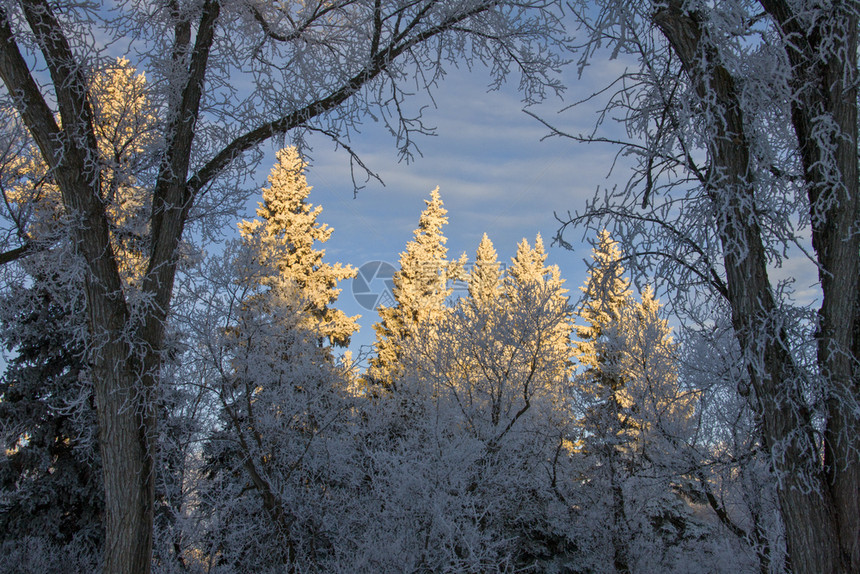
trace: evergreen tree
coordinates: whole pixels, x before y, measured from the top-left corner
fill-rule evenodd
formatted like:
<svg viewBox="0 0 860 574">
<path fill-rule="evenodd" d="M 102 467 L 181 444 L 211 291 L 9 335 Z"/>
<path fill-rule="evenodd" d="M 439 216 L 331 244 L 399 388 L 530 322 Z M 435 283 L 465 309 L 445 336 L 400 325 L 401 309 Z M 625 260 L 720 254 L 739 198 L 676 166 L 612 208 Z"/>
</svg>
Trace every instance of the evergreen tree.
<svg viewBox="0 0 860 574">
<path fill-rule="evenodd" d="M 560 281 L 557 272 L 557 266 L 544 266 L 547 257 L 541 235 L 537 233 L 533 249 L 525 238 L 519 243 L 516 255 L 512 259 L 512 264 L 508 274 L 516 284 L 521 285 L 537 282 L 545 282 L 551 275 L 554 281 Z"/>
<path fill-rule="evenodd" d="M 617 573 L 629 573 L 629 529 L 624 492 L 624 482 L 628 475 L 623 468 L 620 451 L 624 448 L 627 419 L 621 405 L 621 395 L 625 382 L 623 373 L 619 367 L 618 349 L 606 344 L 608 334 L 622 330 L 622 316 L 632 304 L 632 299 L 629 280 L 623 278 L 624 268 L 618 263 L 621 254 L 616 244 L 604 229 L 598 236 L 585 286 L 581 287 L 584 296 L 577 315 L 586 322 L 576 328 L 579 339 L 575 344 L 577 359 L 586 369 L 578 376 L 578 388 L 584 398 L 584 411 L 585 454 L 595 459 L 590 473 L 602 474 L 610 495 L 609 505 L 610 515 L 609 535 L 611 539 L 613 566 Z"/>
<path fill-rule="evenodd" d="M 624 378 L 626 382 L 618 393 L 619 406 L 628 412 L 627 419 L 635 436 L 630 439 L 638 444 L 637 451 L 640 456 L 645 448 L 664 448 L 661 439 L 666 437 L 683 438 L 687 433 L 685 427 L 692 413 L 695 393 L 683 393 L 679 386 L 678 373 L 678 349 L 673 340 L 668 322 L 659 315 L 660 305 L 650 285 L 646 285 L 641 292 L 641 302 L 636 302 L 625 312 L 619 325 L 614 326 L 611 332 L 612 341 L 607 344 L 618 356 L 618 378 Z"/>
<path fill-rule="evenodd" d="M 613 387 L 617 387 L 618 383 L 610 380 L 609 374 L 604 372 L 611 359 L 601 349 L 599 344 L 601 337 L 611 325 L 619 322 L 624 309 L 630 307 L 632 294 L 630 287 L 630 281 L 623 277 L 624 269 L 619 263 L 621 252 L 606 230 L 598 233 L 598 242 L 592 253 L 592 262 L 585 285 L 580 288 L 584 296 L 576 314 L 586 323 L 575 328 L 579 339 L 575 344 L 577 359 L 586 369 L 590 377 L 595 380 L 599 379 Z"/>
<path fill-rule="evenodd" d="M 503 291 L 501 266 L 498 260 L 496 250 L 485 232 L 477 249 L 475 263 L 468 274 L 468 290 L 470 299 L 477 305 L 485 305 L 497 302 Z"/>
<path fill-rule="evenodd" d="M 357 316 L 347 317 L 343 311 L 331 307 L 341 292 L 337 287 L 338 282 L 355 276 L 356 271 L 352 266 L 324 262 L 325 249 L 315 249 L 315 243 L 325 243 L 334 231 L 330 226 L 316 222 L 323 208 L 306 202 L 310 191 L 304 172 L 306 165 L 294 145 L 277 152 L 277 161 L 268 178 L 269 187 L 263 188 L 263 201 L 257 209 L 258 220 L 240 222 L 239 227 L 241 236 L 253 254 L 253 265 L 259 269 L 250 269 L 246 279 L 257 286 L 267 288 L 268 293 L 281 301 L 293 301 L 310 321 L 305 327 L 330 341 L 331 345 L 346 347 L 352 334 L 358 330 Z"/>
<path fill-rule="evenodd" d="M 147 94 L 148 87 L 144 74 L 137 72 L 127 59 L 120 58 L 94 76 L 92 85 L 93 119 L 100 168 L 99 179 L 99 197 L 110 224 L 110 242 L 115 254 L 124 286 L 137 285 L 143 274 L 148 228 L 146 219 L 151 210 L 150 192 L 139 184 L 137 175 L 149 167 L 150 155 L 146 153 L 155 142 L 153 133 L 158 121 Z M 67 235 L 69 221 L 58 186 L 36 146 L 30 144 L 22 154 L 11 159 L 4 169 L 12 174 L 13 183 L 4 193 L 8 208 L 16 213 L 17 234 L 39 250 L 55 247 L 60 241 L 72 241 Z"/>
<path fill-rule="evenodd" d="M 559 517 L 569 518 L 570 507 L 561 501 L 569 486 L 567 457 L 562 455 L 571 420 L 568 400 L 571 369 L 569 337 L 571 330 L 570 313 L 557 268 L 545 266 L 545 255 L 539 238 L 535 250 L 524 240 L 514 263 L 519 279 L 503 278 L 491 241 L 484 234 L 468 279 L 469 296 L 461 298 L 448 312 L 418 325 L 414 335 L 404 341 L 396 402 L 402 414 L 393 435 L 404 441 L 417 438 L 421 441 L 410 448 L 417 462 L 405 462 L 416 476 L 424 475 L 427 493 L 409 496 L 417 500 L 452 500 L 452 526 L 477 542 L 470 550 L 489 552 L 492 557 L 486 564 L 498 564 L 499 557 L 507 554 L 511 569 L 546 572 L 564 562 L 573 545 L 573 537 L 554 520 Z M 456 505 L 481 509 L 481 519 L 456 509 Z M 482 541 L 498 541 L 499 547 L 481 548 Z M 457 496 L 431 494 L 441 487 Z M 442 468 L 426 468 L 426 461 L 433 461 Z M 443 475 L 445 483 L 431 479 Z"/>
<path fill-rule="evenodd" d="M 14 352 L 0 381 L 0 438 L 4 454 L 0 458 L 0 541 L 13 543 L 6 550 L 24 542 L 29 537 L 39 538 L 56 552 L 61 551 L 60 547 L 72 545 L 97 560 L 103 539 L 102 511 L 101 460 L 95 425 L 95 407 L 92 394 L 85 384 L 87 369 L 83 359 L 83 347 L 73 332 L 82 319 L 53 295 L 45 278 L 37 279 L 31 288 L 14 290 L 0 301 L 0 337 L 7 349 Z"/>
<path fill-rule="evenodd" d="M 586 324 L 577 326 L 578 340 L 575 344 L 577 358 L 584 369 L 579 376 L 581 389 L 602 412 L 600 422 L 589 423 L 603 429 L 611 429 L 629 457 L 634 455 L 631 445 L 648 443 L 647 430 L 657 425 L 664 431 L 683 433 L 682 428 L 692 408 L 688 397 L 682 397 L 678 379 L 677 348 L 673 341 L 668 322 L 659 315 L 660 304 L 650 286 L 643 287 L 640 303 L 633 299 L 629 281 L 623 277 L 624 269 L 618 263 L 620 252 L 605 230 L 599 236 L 588 278 L 582 290 L 585 295 L 577 314 Z"/>
<path fill-rule="evenodd" d="M 553 330 L 542 334 L 555 348 L 557 353 L 570 357 L 570 338 L 573 327 L 569 319 L 571 313 L 568 307 L 568 290 L 564 288 L 565 280 L 561 278 L 558 265 L 545 265 L 547 257 L 541 235 L 537 234 L 533 249 L 525 238 L 519 243 L 516 255 L 512 258 L 506 285 L 506 297 L 509 305 L 516 307 L 530 307 L 536 297 L 544 301 L 543 304 L 551 307 L 545 313 L 564 316 L 566 320 L 558 322 Z"/>
<path fill-rule="evenodd" d="M 222 526 L 207 533 L 202 542 L 211 559 L 230 569 L 259 571 L 316 561 L 320 549 L 313 529 L 322 528 L 323 514 L 334 508 L 320 508 L 320 500 L 332 494 L 321 481 L 330 457 L 329 443 L 346 411 L 343 405 L 347 383 L 324 341 L 328 339 L 330 345 L 345 346 L 357 328 L 356 319 L 331 306 L 340 292 L 337 281 L 354 276 L 354 268 L 323 262 L 325 251 L 314 246 L 329 239 L 333 229 L 316 221 L 322 209 L 306 202 L 310 189 L 304 175 L 305 165 L 294 146 L 279 151 L 255 219 L 239 223 L 241 242 L 225 254 L 223 269 L 232 274 L 225 291 L 236 303 L 219 322 L 227 326 L 217 339 L 223 346 L 207 359 L 214 363 L 221 422 L 204 444 L 204 477 L 199 495 L 202 511 Z"/>
<path fill-rule="evenodd" d="M 658 533 L 672 532 L 673 540 L 663 541 L 672 546 L 679 544 L 691 519 L 685 504 L 674 493 L 671 478 L 674 466 L 670 461 L 686 437 L 686 425 L 692 412 L 694 396 L 680 392 L 677 371 L 677 352 L 667 322 L 659 316 L 659 304 L 649 286 L 643 289 L 641 302 L 635 301 L 620 263 L 621 252 L 607 232 L 599 234 L 578 314 L 585 324 L 577 326 L 576 356 L 584 368 L 577 377 L 577 391 L 582 400 L 584 441 L 583 452 L 590 461 L 588 473 L 595 477 L 595 484 L 603 484 L 607 491 L 613 566 L 618 573 L 636 570 L 643 553 L 632 551 L 635 537 L 639 537 L 639 544 L 657 544 L 640 542 L 650 529 Z M 632 505 L 640 510 L 633 516 L 627 511 Z M 652 478 L 643 482 L 638 477 L 646 474 Z"/>
<path fill-rule="evenodd" d="M 400 254 L 400 268 L 393 276 L 393 294 L 395 306 L 378 308 L 381 321 L 373 326 L 376 331 L 376 356 L 370 361 L 369 378 L 390 388 L 396 377 L 397 366 L 402 353 L 404 341 L 419 324 L 439 318 L 444 312 L 446 300 L 453 290 L 448 286 L 448 280 L 459 278 L 465 259 L 465 254 L 459 261 L 451 262 L 447 259 L 446 238 L 441 230 L 448 220 L 437 186 L 431 193 L 430 200 L 425 200 L 426 208 L 421 214 L 418 227 L 413 233 L 414 239 L 407 243 L 406 250 Z"/>
</svg>

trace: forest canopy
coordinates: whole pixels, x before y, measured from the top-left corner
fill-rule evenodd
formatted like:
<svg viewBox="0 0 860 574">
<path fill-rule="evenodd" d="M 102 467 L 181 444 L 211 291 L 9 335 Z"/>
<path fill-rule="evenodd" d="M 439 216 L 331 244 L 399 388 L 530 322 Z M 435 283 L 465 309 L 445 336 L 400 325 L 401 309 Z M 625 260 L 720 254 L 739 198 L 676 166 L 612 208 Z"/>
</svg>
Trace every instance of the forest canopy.
<svg viewBox="0 0 860 574">
<path fill-rule="evenodd" d="M 99 4 L 44 0 L 0 2 L 0 210 L 0 336 L 8 357 L 0 383 L 0 571 L 210 572 L 327 571 L 372 572 L 734 572 L 851 573 L 860 571 L 860 200 L 858 186 L 858 3 L 766 0 L 720 3 L 460 0 L 258 2 L 254 0 Z M 345 351 L 358 321 L 338 307 L 343 286 L 357 271 L 328 257 L 323 247 L 333 232 L 313 195 L 302 147 L 310 133 L 330 138 L 354 168 L 372 178 L 353 141 L 367 117 L 385 126 L 401 159 L 414 159 L 417 137 L 434 132 L 423 123 L 416 94 L 431 95 L 451 66 L 487 66 L 494 89 L 514 77 L 526 106 L 562 92 L 561 71 L 571 60 L 581 73 L 606 57 L 627 65 L 590 99 L 606 104 L 592 129 L 579 133 L 529 111 L 550 137 L 615 146 L 631 170 L 562 217 L 554 243 L 569 248 L 574 227 L 592 243 L 588 273 L 577 293 L 548 260 L 543 236 L 522 238 L 510 263 L 500 261 L 487 229 L 472 256 L 449 257 L 445 231 L 449 216 L 439 188 L 431 191 L 393 275 L 366 370 Z M 793 284 L 776 271 L 798 256 L 815 266 L 813 302 L 795 301 Z M 261 191 L 246 184 L 271 144 L 282 148 Z M 254 217 L 241 210 L 251 195 L 261 199 Z M 227 225 L 238 234 L 210 250 Z"/>
</svg>

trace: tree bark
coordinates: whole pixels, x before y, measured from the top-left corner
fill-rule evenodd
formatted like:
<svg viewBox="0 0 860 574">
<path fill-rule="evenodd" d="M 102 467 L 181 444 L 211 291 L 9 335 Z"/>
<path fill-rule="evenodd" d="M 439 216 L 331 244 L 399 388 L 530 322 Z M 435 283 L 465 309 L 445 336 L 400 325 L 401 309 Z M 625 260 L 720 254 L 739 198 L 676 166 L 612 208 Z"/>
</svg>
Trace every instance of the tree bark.
<svg viewBox="0 0 860 574">
<path fill-rule="evenodd" d="M 87 264 L 85 288 L 88 304 L 88 323 L 95 354 L 92 358 L 92 370 L 99 424 L 99 435 L 104 471 L 106 519 L 105 571 L 113 573 L 149 573 L 152 529 L 153 488 L 152 459 L 139 415 L 135 362 L 127 342 L 128 312 L 123 295 L 121 281 L 109 237 L 108 224 L 99 195 L 99 172 L 95 139 L 85 80 L 58 23 L 47 4 L 33 0 L 22 4 L 28 23 L 39 41 L 57 91 L 57 101 L 64 127 L 60 130 L 17 48 L 5 11 L 0 12 L 0 73 L 6 85 L 18 87 L 16 105 L 58 182 L 67 211 L 80 219 L 75 228 L 76 251 Z"/>
<path fill-rule="evenodd" d="M 786 55 L 792 67 L 791 87 L 794 94 L 791 119 L 798 142 L 809 201 L 813 246 L 818 260 L 823 299 L 819 312 L 818 363 L 827 388 L 827 418 L 824 436 L 824 487 L 830 490 L 838 523 L 841 558 L 851 572 L 860 572 L 860 424 L 857 408 L 860 386 L 855 370 L 859 358 L 854 330 L 860 263 L 860 236 L 857 231 L 860 196 L 858 188 L 858 119 L 857 100 L 858 14 L 860 7 L 857 2 L 835 2 L 810 31 L 802 30 L 800 21 L 783 0 L 761 0 L 762 5 L 776 22 L 783 36 Z M 828 121 L 832 132 L 821 134 Z"/>
<path fill-rule="evenodd" d="M 703 22 L 694 12 L 685 12 L 680 1 L 674 0 L 654 14 L 653 20 L 669 42 L 688 76 L 716 119 L 708 150 L 711 163 L 707 191 L 714 207 L 723 252 L 734 331 L 745 354 L 756 397 L 755 407 L 762 418 L 765 443 L 773 458 L 780 480 L 779 495 L 793 570 L 799 574 L 857 572 L 857 564 L 850 556 L 856 552 L 857 522 L 856 421 L 850 419 L 851 389 L 852 358 L 844 350 L 852 348 L 850 336 L 856 290 L 858 243 L 848 232 L 856 220 L 856 96 L 837 96 L 846 116 L 840 124 L 845 133 L 839 177 L 845 182 L 843 201 L 813 225 L 814 243 L 822 268 L 823 303 L 819 361 L 831 393 L 826 434 L 826 467 L 821 467 L 811 416 L 802 389 L 802 375 L 789 353 L 789 342 L 778 321 L 777 308 L 768 276 L 766 255 L 755 211 L 754 182 L 742 111 L 732 75 L 720 63 L 714 47 L 708 43 Z M 821 102 L 805 102 L 801 98 L 793 104 L 793 119 L 803 155 L 814 157 L 806 174 L 810 196 L 824 193 L 822 174 L 817 174 L 824 151 L 798 129 L 798 121 L 821 111 Z M 833 75 L 823 74 L 818 85 L 833 84 Z M 853 57 L 848 61 L 856 63 L 856 24 L 854 20 Z"/>
</svg>

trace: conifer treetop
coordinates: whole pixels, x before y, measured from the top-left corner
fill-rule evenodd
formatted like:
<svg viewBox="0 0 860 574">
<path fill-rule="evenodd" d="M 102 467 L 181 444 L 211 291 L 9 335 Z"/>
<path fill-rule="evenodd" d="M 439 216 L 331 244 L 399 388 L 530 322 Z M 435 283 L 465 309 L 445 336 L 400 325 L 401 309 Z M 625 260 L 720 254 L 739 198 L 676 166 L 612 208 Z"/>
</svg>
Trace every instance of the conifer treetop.
<svg viewBox="0 0 860 574">
<path fill-rule="evenodd" d="M 501 278 L 502 274 L 496 251 L 490 238 L 484 233 L 477 249 L 475 263 L 468 276 L 468 288 L 470 298 L 477 303 L 482 304 L 496 300 L 501 296 L 502 290 Z"/>
<path fill-rule="evenodd" d="M 405 249 L 400 255 L 400 269 L 394 274 L 392 294 L 396 304 L 390 307 L 379 307 L 378 312 L 382 321 L 373 325 L 377 335 L 376 348 L 377 355 L 371 362 L 370 374 L 372 378 L 389 383 L 402 351 L 402 342 L 420 323 L 440 317 L 445 312 L 447 299 L 453 290 L 448 285 L 449 279 L 460 278 L 465 255 L 452 263 L 447 257 L 446 237 L 443 233 L 443 226 L 449 221 L 437 186 L 431 193 L 419 218 L 419 223 Z"/>
<path fill-rule="evenodd" d="M 308 313 L 314 325 L 307 325 L 336 346 L 346 346 L 352 334 L 358 330 L 357 316 L 348 317 L 341 311 L 330 307 L 337 299 L 341 291 L 337 286 L 338 282 L 355 276 L 356 270 L 352 266 L 323 262 L 325 250 L 315 248 L 316 243 L 326 243 L 334 230 L 326 224 L 316 222 L 322 211 L 322 206 L 315 206 L 307 201 L 312 188 L 307 183 L 305 175 L 306 164 L 295 147 L 291 146 L 276 152 L 277 161 L 268 178 L 269 186 L 262 189 L 263 201 L 258 204 L 257 219 L 239 222 L 238 227 L 243 240 L 253 253 L 258 270 L 249 280 L 269 289 L 269 295 Z"/>
<path fill-rule="evenodd" d="M 547 256 L 541 234 L 537 233 L 535 240 L 535 244 L 533 249 L 525 238 L 519 243 L 516 255 L 511 259 L 512 263 L 509 273 L 510 280 L 515 285 L 522 287 L 537 284 L 556 291 L 557 299 L 567 301 L 566 295 L 568 291 L 562 288 L 565 280 L 561 278 L 560 270 L 557 265 L 545 265 Z"/>
<path fill-rule="evenodd" d="M 632 293 L 629 280 L 623 277 L 625 270 L 619 262 L 622 255 L 620 249 L 606 229 L 598 233 L 597 243 L 592 252 L 592 261 L 585 284 L 579 288 L 584 295 L 578 314 L 587 324 L 577 327 L 579 338 L 585 340 L 596 340 L 604 328 L 619 317 L 620 310 L 630 305 Z"/>
</svg>

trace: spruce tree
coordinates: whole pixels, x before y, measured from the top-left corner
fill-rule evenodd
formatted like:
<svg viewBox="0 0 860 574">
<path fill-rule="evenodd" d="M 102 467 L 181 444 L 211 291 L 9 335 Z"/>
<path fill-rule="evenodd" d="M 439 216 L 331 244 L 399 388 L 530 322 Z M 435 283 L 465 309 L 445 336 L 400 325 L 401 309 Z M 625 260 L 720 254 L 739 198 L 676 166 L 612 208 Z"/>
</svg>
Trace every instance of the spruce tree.
<svg viewBox="0 0 860 574">
<path fill-rule="evenodd" d="M 577 378 L 577 388 L 583 407 L 584 454 L 591 459 L 591 474 L 601 476 L 608 491 L 608 508 L 611 524 L 610 532 L 615 572 L 627 572 L 636 568 L 630 553 L 631 537 L 642 536 L 653 526 L 657 537 L 670 530 L 683 533 L 690 519 L 673 489 L 671 464 L 667 464 L 685 437 L 686 424 L 692 412 L 693 396 L 680 392 L 677 371 L 677 352 L 667 321 L 659 316 L 660 305 L 649 285 L 642 289 L 641 302 L 635 300 L 620 263 L 622 253 L 607 231 L 599 233 L 578 313 L 584 324 L 577 325 L 576 355 L 582 368 Z M 631 504 L 640 509 L 634 516 L 627 513 Z M 644 473 L 651 477 L 643 483 L 639 477 Z M 661 482 L 655 476 L 665 477 Z"/>
<path fill-rule="evenodd" d="M 405 423 L 392 434 L 405 442 L 410 435 L 419 437 L 419 444 L 409 449 L 421 463 L 444 457 L 430 468 L 461 485 L 445 491 L 461 492 L 447 500 L 481 509 L 481 518 L 471 518 L 465 512 L 466 523 L 458 533 L 471 531 L 492 540 L 504 540 L 510 568 L 526 571 L 550 571 L 573 546 L 568 529 L 555 527 L 552 517 L 567 513 L 548 473 L 533 471 L 551 461 L 553 477 L 564 474 L 566 457 L 560 456 L 571 418 L 568 402 L 571 370 L 570 313 L 558 269 L 545 264 L 546 255 L 539 238 L 534 249 L 524 240 L 513 263 L 515 277 L 503 278 L 493 245 L 484 234 L 468 277 L 469 297 L 463 297 L 437 320 L 421 322 L 413 335 L 403 342 L 402 373 L 398 380 L 397 409 Z M 439 481 L 426 483 L 429 493 L 436 489 Z M 459 455 L 468 454 L 468 462 L 460 463 Z M 571 484 L 563 477 L 559 483 Z"/>
<path fill-rule="evenodd" d="M 475 263 L 467 276 L 469 297 L 477 305 L 486 305 L 498 301 L 503 291 L 501 266 L 498 260 L 496 250 L 485 232 L 477 249 Z"/>
<path fill-rule="evenodd" d="M 580 288 L 584 296 L 576 314 L 586 323 L 575 328 L 579 339 L 575 344 L 577 359 L 586 369 L 592 379 L 599 380 L 603 377 L 603 381 L 611 385 L 617 384 L 609 380 L 605 367 L 610 359 L 600 348 L 599 341 L 609 326 L 620 321 L 623 310 L 629 307 L 632 301 L 632 293 L 629 280 L 623 277 L 625 269 L 618 263 L 621 257 L 621 252 L 606 230 L 598 234 L 597 244 L 592 253 L 592 262 L 585 285 Z"/>
<path fill-rule="evenodd" d="M 323 208 L 306 202 L 312 188 L 306 183 L 305 164 L 296 147 L 292 146 L 277 152 L 277 161 L 268 178 L 269 186 L 263 189 L 263 201 L 257 209 L 257 219 L 239 223 L 240 234 L 252 254 L 252 267 L 246 281 L 266 289 L 267 297 L 292 302 L 308 319 L 304 327 L 315 332 L 335 346 L 347 347 L 352 334 L 358 330 L 357 316 L 347 317 L 343 311 L 331 307 L 341 292 L 337 285 L 339 281 L 354 277 L 357 271 L 351 266 L 324 262 L 325 250 L 314 248 L 317 243 L 325 243 L 334 231 L 330 226 L 316 222 Z"/>
<path fill-rule="evenodd" d="M 632 437 L 639 445 L 637 450 L 644 449 L 648 444 L 659 440 L 659 432 L 669 432 L 676 436 L 681 436 L 693 409 L 694 393 L 686 394 L 680 389 L 678 375 L 678 349 L 673 340 L 668 322 L 660 316 L 660 305 L 651 286 L 646 284 L 641 293 L 641 301 L 634 304 L 625 314 L 622 322 L 624 328 L 615 330 L 616 340 L 610 344 L 619 352 L 619 370 L 627 382 L 618 394 L 620 406 L 631 411 L 627 418 L 638 436 Z"/>
<path fill-rule="evenodd" d="M 516 255 L 512 258 L 506 284 L 506 296 L 509 305 L 516 307 L 534 307 L 536 298 L 540 300 L 540 305 L 547 307 L 543 314 L 563 315 L 566 319 L 557 323 L 553 331 L 544 335 L 560 353 L 570 356 L 570 338 L 573 327 L 569 320 L 570 312 L 568 308 L 568 290 L 564 288 L 565 280 L 561 278 L 558 265 L 545 265 L 547 257 L 541 235 L 537 234 L 533 249 L 525 238 L 519 243 Z"/>
<path fill-rule="evenodd" d="M 610 531 L 614 570 L 619 573 L 629 572 L 629 526 L 625 504 L 624 483 L 629 474 L 625 468 L 620 451 L 624 449 L 627 422 L 621 398 L 625 381 L 623 373 L 619 367 L 619 350 L 606 343 L 608 334 L 623 331 L 622 316 L 633 303 L 629 281 L 623 277 L 624 269 L 619 263 L 621 252 L 606 230 L 598 233 L 598 241 L 592 253 L 592 262 L 585 285 L 581 289 L 584 296 L 577 315 L 586 323 L 575 328 L 579 339 L 575 344 L 577 360 L 585 368 L 578 378 L 578 388 L 584 398 L 585 417 L 583 423 L 586 439 L 584 452 L 594 458 L 594 473 L 600 471 L 609 491 Z"/>
<path fill-rule="evenodd" d="M 446 301 L 452 291 L 447 280 L 459 278 L 464 263 L 465 255 L 458 261 L 452 262 L 447 259 L 447 239 L 441 230 L 448 221 L 447 211 L 444 207 L 437 187 L 431 193 L 430 200 L 425 200 L 426 208 L 421 214 L 418 227 L 413 233 L 414 239 L 407 243 L 406 250 L 400 254 L 400 268 L 393 276 L 393 294 L 395 306 L 378 308 L 381 321 L 373 325 L 376 332 L 376 356 L 372 359 L 368 375 L 371 380 L 388 387 L 392 386 L 396 377 L 397 365 L 403 349 L 403 342 L 419 324 L 439 318 L 444 313 Z"/>
<path fill-rule="evenodd" d="M 577 358 L 584 369 L 579 375 L 580 387 L 602 414 L 590 424 L 615 433 L 615 441 L 622 444 L 627 456 L 634 456 L 632 445 L 647 440 L 640 435 L 659 418 L 675 427 L 683 422 L 690 408 L 687 400 L 681 400 L 677 372 L 677 351 L 667 321 L 659 316 L 660 305 L 650 285 L 643 288 L 640 303 L 633 298 L 629 280 L 623 277 L 624 269 L 618 263 L 621 253 L 606 231 L 599 234 L 597 246 L 593 252 L 593 262 L 585 286 L 580 289 L 585 293 L 577 314 L 586 324 L 577 326 L 578 340 L 575 344 Z"/>
<path fill-rule="evenodd" d="M 535 241 L 535 247 L 531 247 L 525 238 L 519 243 L 517 253 L 512 259 L 512 264 L 509 273 L 512 285 L 522 287 L 531 284 L 540 284 L 556 292 L 558 301 L 565 297 L 567 290 L 562 288 L 564 281 L 560 276 L 558 265 L 545 266 L 547 256 L 541 236 L 538 232 Z"/>
<path fill-rule="evenodd" d="M 204 469 L 199 497 L 202 512 L 226 525 L 210 533 L 211 557 L 226 567 L 241 570 L 283 569 L 287 563 L 294 567 L 302 554 L 316 558 L 313 536 L 306 532 L 319 520 L 318 509 L 308 510 L 323 494 L 327 485 L 319 484 L 319 454 L 343 417 L 346 381 L 341 379 L 329 346 L 346 346 L 357 328 L 356 319 L 331 306 L 339 296 L 338 281 L 355 275 L 353 267 L 323 262 L 325 251 L 315 246 L 329 239 L 333 229 L 316 221 L 323 208 L 307 203 L 310 190 L 304 174 L 305 164 L 294 146 L 279 151 L 255 219 L 239 223 L 241 241 L 236 252 L 225 254 L 239 288 L 241 304 L 230 310 L 221 353 L 229 359 L 219 365 L 220 427 L 212 433 L 203 448 Z"/>
<path fill-rule="evenodd" d="M 59 552 L 62 546 L 73 545 L 80 551 L 98 557 L 103 538 L 102 512 L 104 507 L 101 476 L 101 460 L 95 425 L 95 406 L 92 394 L 83 382 L 87 376 L 83 345 L 73 334 L 82 321 L 66 302 L 58 300 L 45 277 L 37 277 L 32 287 L 13 290 L 0 301 L 0 339 L 7 349 L 14 352 L 0 381 L 0 438 L 4 452 L 0 460 L 0 542 L 12 541 L 11 548 L 30 537 L 40 538 Z"/>
</svg>

